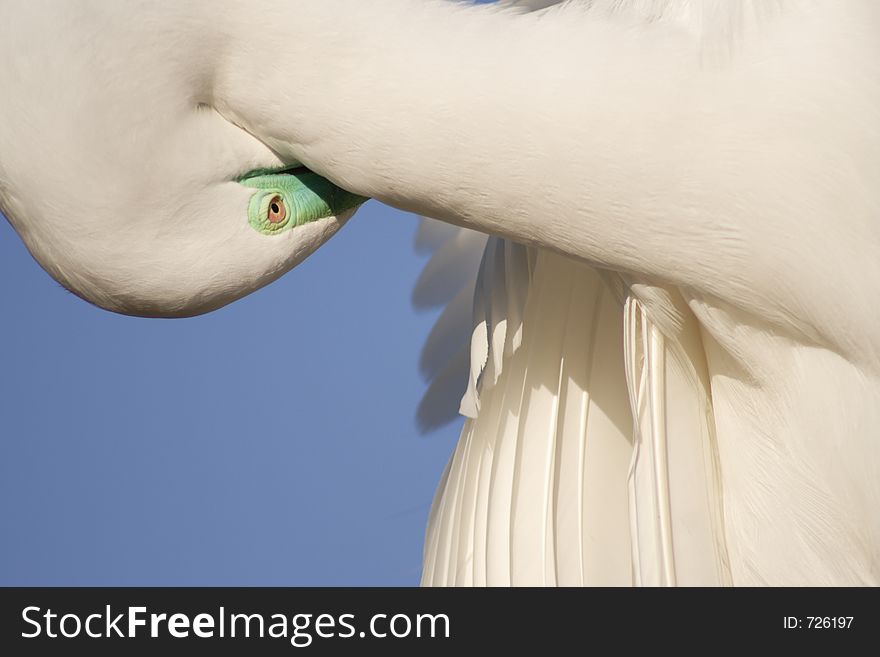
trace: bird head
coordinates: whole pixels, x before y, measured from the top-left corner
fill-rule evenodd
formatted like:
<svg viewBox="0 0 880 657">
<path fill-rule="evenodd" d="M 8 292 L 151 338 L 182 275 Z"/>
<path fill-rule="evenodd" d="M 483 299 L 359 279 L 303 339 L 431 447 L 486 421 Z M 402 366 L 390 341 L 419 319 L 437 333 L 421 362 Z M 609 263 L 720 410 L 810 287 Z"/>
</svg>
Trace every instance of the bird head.
<svg viewBox="0 0 880 657">
<path fill-rule="evenodd" d="M 100 307 L 124 314 L 158 317 L 192 316 L 217 309 L 258 289 L 288 272 L 328 240 L 367 199 L 346 191 L 325 178 L 299 165 L 250 170 L 229 180 L 201 183 L 188 176 L 177 188 L 165 189 L 165 201 L 142 197 L 128 189 L 110 189 L 93 196 L 52 195 L 51 184 L 36 190 L 30 199 L 0 185 L 0 206 L 43 268 L 72 293 Z"/>
<path fill-rule="evenodd" d="M 212 311 L 257 290 L 292 269 L 336 233 L 367 198 L 351 194 L 320 175 L 276 153 L 256 137 L 207 108 L 173 108 L 168 116 L 155 112 L 157 103 L 128 107 L 108 103 L 42 115 L 40 105 L 19 123 L 18 134 L 2 140 L 10 146 L 0 157 L 0 209 L 20 235 L 33 256 L 51 276 L 76 295 L 100 307 L 124 314 L 155 317 L 184 317 Z"/>
<path fill-rule="evenodd" d="M 7 90 L 0 108 L 0 209 L 44 269 L 67 290 L 102 308 L 130 315 L 161 317 L 191 316 L 217 309 L 266 285 L 292 269 L 336 233 L 366 199 L 348 192 L 303 164 L 287 139 L 278 139 L 274 125 L 296 126 L 303 120 L 291 98 L 307 98 L 309 86 L 298 79 L 296 65 L 270 66 L 249 40 L 232 48 L 228 35 L 238 34 L 236 18 L 217 20 L 187 6 L 162 5 L 144 11 L 144 24 L 164 26 L 152 30 L 131 19 L 130 8 L 110 2 L 65 7 L 38 3 L 22 5 L 0 43 L 0 88 Z M 229 104 L 228 77 L 241 92 L 235 101 L 249 110 L 244 118 Z M 271 88 L 260 86 L 270 69 L 274 76 Z M 294 47 L 289 40 L 277 48 L 276 55 Z M 245 20 L 247 13 L 227 12 Z M 40 33 L 39 45 L 30 37 Z"/>
</svg>

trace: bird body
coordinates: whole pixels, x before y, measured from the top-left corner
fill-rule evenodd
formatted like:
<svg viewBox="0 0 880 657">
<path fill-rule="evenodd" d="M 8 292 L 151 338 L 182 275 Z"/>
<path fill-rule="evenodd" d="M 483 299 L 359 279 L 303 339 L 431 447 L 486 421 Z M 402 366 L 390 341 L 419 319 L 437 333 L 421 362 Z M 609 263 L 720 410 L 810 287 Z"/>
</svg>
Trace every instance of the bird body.
<svg viewBox="0 0 880 657">
<path fill-rule="evenodd" d="M 513 350 L 497 321 L 486 326 L 503 353 L 501 373 L 483 371 L 478 413 L 469 419 L 434 506 L 423 582 L 435 585 L 718 585 L 875 584 L 877 522 L 870 509 L 876 490 L 867 471 L 877 464 L 878 382 L 827 349 L 803 345 L 753 324 L 731 309 L 684 297 L 678 291 L 635 284 L 627 287 L 614 276 L 548 251 L 538 251 L 523 313 L 520 345 Z M 844 446 L 855 442 L 864 446 L 856 451 Z"/>
<path fill-rule="evenodd" d="M 876 37 L 880 14 L 875 3 L 568 2 L 537 11 L 426 0 L 267 1 L 258 10 L 235 3 L 0 2 L 0 207 L 44 269 L 78 295 L 107 309 L 134 314 L 178 316 L 210 311 L 276 279 L 328 239 L 353 213 L 349 206 L 285 231 L 257 231 L 247 212 L 256 191 L 240 181 L 247 171 L 305 166 L 336 188 L 494 236 L 487 244 L 475 290 L 476 329 L 471 340 L 471 385 L 462 407 L 471 417 L 435 504 L 426 545 L 426 584 L 876 584 L 880 564 L 880 278 L 880 49 Z"/>
</svg>

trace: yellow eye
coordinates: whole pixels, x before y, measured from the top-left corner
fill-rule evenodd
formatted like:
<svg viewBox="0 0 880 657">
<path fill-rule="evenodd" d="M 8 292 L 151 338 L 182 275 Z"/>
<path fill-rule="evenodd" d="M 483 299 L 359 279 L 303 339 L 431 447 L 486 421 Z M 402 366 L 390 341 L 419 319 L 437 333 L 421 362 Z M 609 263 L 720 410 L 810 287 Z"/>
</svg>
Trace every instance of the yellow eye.
<svg viewBox="0 0 880 657">
<path fill-rule="evenodd" d="M 286 220 L 288 212 L 284 199 L 280 195 L 276 195 L 269 201 L 267 212 L 267 220 L 273 224 L 281 224 Z"/>
</svg>

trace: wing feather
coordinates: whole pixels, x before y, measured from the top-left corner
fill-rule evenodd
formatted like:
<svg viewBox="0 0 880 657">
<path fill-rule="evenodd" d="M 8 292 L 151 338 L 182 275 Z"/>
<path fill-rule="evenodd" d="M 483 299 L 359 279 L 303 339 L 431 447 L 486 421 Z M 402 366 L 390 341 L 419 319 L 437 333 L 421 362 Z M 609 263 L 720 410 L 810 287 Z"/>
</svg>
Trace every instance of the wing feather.
<svg viewBox="0 0 880 657">
<path fill-rule="evenodd" d="M 450 523 L 450 513 L 460 513 L 464 529 L 455 536 L 459 548 L 426 555 L 425 584 L 533 585 L 538 584 L 628 584 L 631 579 L 626 479 L 632 448 L 630 438 L 632 424 L 622 367 L 622 308 L 600 275 L 589 267 L 546 251 L 524 260 L 534 263 L 522 313 L 521 345 L 502 359 L 503 366 L 493 386 L 485 371 L 478 387 L 482 403 L 478 417 L 467 421 L 451 467 L 463 471 L 439 492 L 428 535 Z M 457 559 L 457 564 L 437 567 L 438 559 Z M 494 258 L 484 258 L 483 266 L 496 262 Z"/>
<path fill-rule="evenodd" d="M 457 227 L 455 234 L 443 243 L 430 259 L 423 270 L 413 290 L 412 299 L 413 305 L 419 309 L 428 309 L 443 306 L 453 299 L 460 290 L 476 278 L 487 237 L 481 233 Z M 424 219 L 423 222 L 435 220 Z"/>
<path fill-rule="evenodd" d="M 457 419 L 461 398 L 466 389 L 469 369 L 469 344 L 473 330 L 473 300 L 477 276 L 487 239 L 486 235 L 427 218 L 422 218 L 415 240 L 416 252 L 431 254 L 413 290 L 412 301 L 415 308 L 424 310 L 443 306 L 443 310 L 436 321 L 422 349 L 419 364 L 420 373 L 429 385 L 419 405 L 416 415 L 417 425 L 422 433 L 428 433 Z"/>
<path fill-rule="evenodd" d="M 437 228 L 433 219 L 423 219 L 416 241 L 423 247 L 431 245 L 437 249 L 423 270 L 413 294 L 413 303 L 418 308 L 427 308 L 445 304 L 423 348 L 420 360 L 420 372 L 430 384 L 416 415 L 422 431 L 428 431 L 454 420 L 459 412 L 466 417 L 476 417 L 480 407 L 478 388 L 489 391 L 499 377 L 505 357 L 513 354 L 522 342 L 522 315 L 531 274 L 533 256 L 526 247 L 459 228 Z"/>
</svg>

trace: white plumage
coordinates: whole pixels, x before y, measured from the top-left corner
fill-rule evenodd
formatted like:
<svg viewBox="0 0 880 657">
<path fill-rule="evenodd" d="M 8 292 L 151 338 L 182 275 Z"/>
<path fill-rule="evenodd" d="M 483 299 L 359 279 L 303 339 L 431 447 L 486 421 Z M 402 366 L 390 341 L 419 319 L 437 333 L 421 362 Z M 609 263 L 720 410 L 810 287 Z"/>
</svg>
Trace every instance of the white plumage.
<svg viewBox="0 0 880 657">
<path fill-rule="evenodd" d="M 257 11 L 230 2 L 139 5 L 136 25 L 117 3 L 0 2 L 0 206 L 43 267 L 79 295 L 114 311 L 161 315 L 192 314 L 221 306 L 280 276 L 325 241 L 349 216 L 331 217 L 268 241 L 242 219 L 247 197 L 233 177 L 252 168 L 300 162 L 346 189 L 491 236 L 425 227 L 421 247 L 440 249 L 414 294 L 418 305 L 448 304 L 422 361 L 434 401 L 456 380 L 468 420 L 433 507 L 426 543 L 425 584 L 876 584 L 880 573 L 880 215 L 880 12 L 875 2 L 699 2 L 686 0 L 525 2 L 475 8 L 439 0 L 294 0 L 266 3 Z M 421 415 L 425 427 L 444 421 L 429 399 Z M 455 273 L 440 286 L 433 272 Z"/>
</svg>

